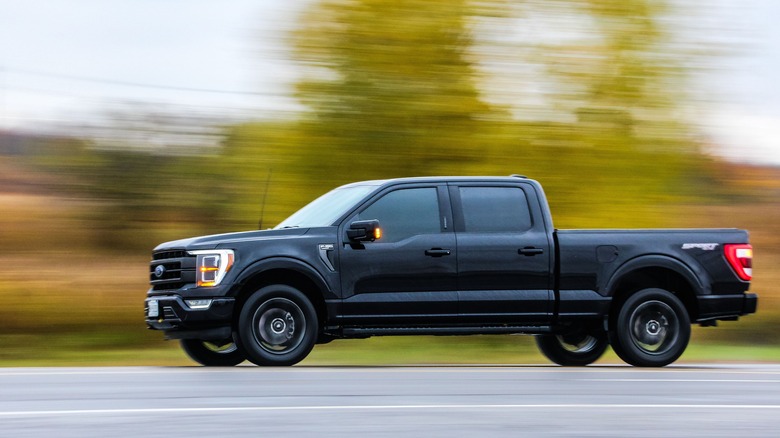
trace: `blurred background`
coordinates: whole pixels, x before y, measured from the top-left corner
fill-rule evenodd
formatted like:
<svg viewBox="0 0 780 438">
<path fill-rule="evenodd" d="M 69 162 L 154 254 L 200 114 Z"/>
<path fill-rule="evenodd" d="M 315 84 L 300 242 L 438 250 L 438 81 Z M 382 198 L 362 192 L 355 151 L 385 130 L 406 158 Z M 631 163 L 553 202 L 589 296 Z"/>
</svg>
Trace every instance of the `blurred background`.
<svg viewBox="0 0 780 438">
<path fill-rule="evenodd" d="M 230 2 L 133 0 L 0 1 L 0 260 L 4 279 L 0 284 L 0 365 L 131 364 L 190 364 L 175 344 L 144 328 L 143 308 L 151 249 L 161 242 L 195 235 L 254 229 L 271 227 L 301 206 L 335 186 L 357 180 L 422 175 L 528 175 L 544 184 L 557 227 L 736 227 L 749 229 L 755 250 L 753 290 L 760 294 L 759 312 L 738 322 L 695 331 L 693 343 L 683 360 L 780 360 L 780 301 L 776 296 L 780 275 L 780 93 L 775 74 L 780 70 L 780 3 L 770 0 L 495 0 L 234 0 Z M 515 337 L 344 340 L 317 347 L 306 363 L 544 362 L 529 338 Z"/>
</svg>

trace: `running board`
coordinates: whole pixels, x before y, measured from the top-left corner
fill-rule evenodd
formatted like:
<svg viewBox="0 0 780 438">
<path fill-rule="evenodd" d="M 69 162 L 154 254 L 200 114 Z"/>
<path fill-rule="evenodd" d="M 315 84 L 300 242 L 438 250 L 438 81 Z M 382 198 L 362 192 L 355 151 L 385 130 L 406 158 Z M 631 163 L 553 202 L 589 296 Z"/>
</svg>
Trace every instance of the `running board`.
<svg viewBox="0 0 780 438">
<path fill-rule="evenodd" d="M 549 326 L 485 326 L 481 327 L 346 327 L 341 329 L 341 336 L 348 337 L 387 336 L 422 335 L 452 336 L 467 335 L 511 334 L 545 334 L 552 333 L 553 329 Z"/>
</svg>

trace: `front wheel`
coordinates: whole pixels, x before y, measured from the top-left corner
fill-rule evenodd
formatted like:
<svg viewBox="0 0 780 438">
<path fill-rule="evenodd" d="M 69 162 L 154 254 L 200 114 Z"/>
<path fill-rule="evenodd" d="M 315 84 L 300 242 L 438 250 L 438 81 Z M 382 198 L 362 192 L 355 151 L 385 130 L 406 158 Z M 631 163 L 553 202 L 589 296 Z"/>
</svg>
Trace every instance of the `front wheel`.
<svg viewBox="0 0 780 438">
<path fill-rule="evenodd" d="M 683 304 L 674 294 L 662 289 L 651 288 L 642 290 L 629 297 L 620 309 L 614 325 L 611 330 L 612 347 L 616 354 L 628 364 L 645 367 L 660 367 L 670 364 L 679 358 L 687 347 L 691 332 L 689 316 Z"/>
<path fill-rule="evenodd" d="M 318 324 L 316 312 L 312 304 L 304 294 L 291 286 L 283 285 L 270 285 L 262 288 L 254 293 L 242 307 L 239 318 L 239 338 L 241 346 L 250 361 L 258 365 L 273 366 L 287 366 L 296 364 L 307 356 L 317 340 Z"/>
<path fill-rule="evenodd" d="M 535 336 L 536 343 L 540 351 L 550 360 L 558 365 L 567 366 L 585 366 L 594 362 L 602 356 L 609 344 L 606 333 L 602 330 L 597 330 L 590 333 L 583 332 L 564 335 L 539 335 Z"/>
<path fill-rule="evenodd" d="M 238 348 L 236 344 L 232 339 L 220 342 L 210 341 L 205 341 L 197 339 L 182 339 L 180 342 L 181 347 L 190 358 L 201 365 L 208 366 L 234 366 L 239 364 L 246 359 L 244 355 Z"/>
</svg>

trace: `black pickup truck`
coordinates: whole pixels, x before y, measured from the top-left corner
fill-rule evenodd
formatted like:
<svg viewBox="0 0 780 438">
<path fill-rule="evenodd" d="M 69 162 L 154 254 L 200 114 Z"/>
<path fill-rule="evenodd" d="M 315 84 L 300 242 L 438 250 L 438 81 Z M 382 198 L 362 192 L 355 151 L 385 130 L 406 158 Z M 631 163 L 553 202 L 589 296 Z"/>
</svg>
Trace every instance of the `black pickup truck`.
<svg viewBox="0 0 780 438">
<path fill-rule="evenodd" d="M 167 339 L 178 339 L 191 359 L 208 366 L 233 366 L 247 359 L 258 365 L 291 365 L 305 359 L 315 344 L 340 339 L 392 335 L 533 334 L 543 355 L 559 365 L 580 366 L 595 362 L 610 344 L 622 360 L 636 366 L 664 366 L 676 360 L 687 347 L 693 322 L 709 327 L 756 311 L 758 296 L 747 292 L 751 278 L 752 251 L 746 231 L 734 229 L 639 230 L 556 230 L 540 183 L 517 175 L 507 177 L 428 177 L 359 182 L 339 187 L 315 200 L 272 229 L 192 238 L 165 243 L 154 249 L 150 269 L 151 288 L 144 303 L 147 327 L 164 331 Z"/>
</svg>

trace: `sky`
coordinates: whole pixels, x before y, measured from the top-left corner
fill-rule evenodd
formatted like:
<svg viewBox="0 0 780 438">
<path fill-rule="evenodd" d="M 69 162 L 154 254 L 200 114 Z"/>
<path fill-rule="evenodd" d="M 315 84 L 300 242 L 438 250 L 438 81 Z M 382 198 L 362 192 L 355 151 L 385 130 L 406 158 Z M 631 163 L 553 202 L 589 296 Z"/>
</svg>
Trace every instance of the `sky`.
<svg viewBox="0 0 780 438">
<path fill-rule="evenodd" d="M 0 128 L 26 127 L 43 123 L 69 123 L 73 118 L 94 116 L 96 111 L 108 110 L 122 102 L 148 102 L 155 105 L 198 108 L 235 114 L 261 114 L 265 111 L 294 108 L 294 102 L 287 98 L 290 75 L 295 73 L 283 46 L 284 32 L 305 2 L 269 0 L 231 0 L 225 3 L 206 0 L 23 0 L 0 0 Z"/>
<path fill-rule="evenodd" d="M 78 125 L 136 105 L 209 114 L 237 120 L 276 116 L 299 108 L 289 93 L 298 73 L 285 45 L 285 35 L 294 24 L 297 15 L 313 0 L 231 0 L 224 2 L 205 0 L 0 0 L 0 129 L 35 130 Z M 707 30 L 699 37 L 717 46 L 727 47 L 694 83 L 701 104 L 687 115 L 701 127 L 703 137 L 710 146 L 709 152 L 736 161 L 780 165 L 780 86 L 777 79 L 780 68 L 780 27 L 775 23 L 780 14 L 780 0 L 709 0 L 697 5 L 706 8 L 706 15 L 693 27 Z"/>
</svg>

